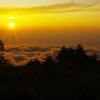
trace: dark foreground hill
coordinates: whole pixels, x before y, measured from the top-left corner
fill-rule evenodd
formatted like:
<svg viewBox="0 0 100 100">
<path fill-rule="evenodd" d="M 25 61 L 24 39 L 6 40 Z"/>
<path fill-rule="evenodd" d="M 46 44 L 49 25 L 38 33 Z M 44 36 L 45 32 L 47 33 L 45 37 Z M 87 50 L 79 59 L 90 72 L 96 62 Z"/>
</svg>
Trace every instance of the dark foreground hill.
<svg viewBox="0 0 100 100">
<path fill-rule="evenodd" d="M 77 48 L 68 48 L 62 47 L 58 55 L 55 59 L 57 60 L 57 63 L 50 57 L 45 58 L 43 63 L 37 60 L 37 59 L 33 61 L 34 60 L 30 60 L 27 64 L 28 65 L 22 66 L 14 67 L 10 65 L 8 66 L 1 64 L 0 71 L 0 100 L 5 100 L 9 99 L 16 100 L 22 99 L 21 100 L 66 100 L 100 100 L 100 63 L 97 59 L 95 53 L 94 54 L 90 56 L 86 55 L 86 53 L 81 45 L 78 45 Z"/>
</svg>

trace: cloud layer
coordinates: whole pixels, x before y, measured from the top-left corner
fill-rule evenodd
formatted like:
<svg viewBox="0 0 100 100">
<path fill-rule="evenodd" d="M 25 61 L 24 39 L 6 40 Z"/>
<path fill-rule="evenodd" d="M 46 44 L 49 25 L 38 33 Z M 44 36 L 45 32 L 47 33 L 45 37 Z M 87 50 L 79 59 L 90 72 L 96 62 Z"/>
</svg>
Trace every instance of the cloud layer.
<svg viewBox="0 0 100 100">
<path fill-rule="evenodd" d="M 8 13 L 11 14 L 15 14 L 13 13 L 18 14 L 24 15 L 27 14 L 33 14 L 48 13 L 61 13 L 76 12 L 85 12 L 83 11 L 88 12 L 100 12 L 100 3 L 98 2 L 84 3 L 69 2 L 61 4 L 56 4 L 44 6 L 32 7 L 28 8 L 22 7 L 0 7 L 0 13 L 4 14 Z"/>
<path fill-rule="evenodd" d="M 6 49 L 5 52 L 1 52 L 0 54 L 5 56 L 3 57 L 12 65 L 17 66 L 21 66 L 27 64 L 27 62 L 31 59 L 40 59 L 38 60 L 43 61 L 43 58 L 50 56 L 51 57 L 55 60 L 55 58 L 58 54 L 58 53 L 62 46 L 58 45 L 53 45 L 49 46 L 45 45 L 41 46 L 43 45 L 40 46 L 30 45 L 19 45 L 21 46 L 17 46 L 9 47 L 11 46 L 4 48 Z M 90 47 L 86 48 L 85 47 L 85 52 L 86 50 L 88 55 L 94 54 L 92 53 L 94 52 L 98 55 L 98 59 L 100 59 L 100 47 L 97 48 L 95 47 L 96 48 Z M 68 47 L 70 46 L 65 46 Z"/>
<path fill-rule="evenodd" d="M 62 46 L 41 46 L 27 45 L 29 46 L 25 45 L 22 45 L 20 46 L 6 47 L 5 50 L 6 48 L 5 52 L 1 52 L 1 56 L 2 54 L 6 60 L 12 65 L 17 66 L 21 66 L 27 64 L 27 62 L 31 59 L 35 60 L 33 59 L 40 59 L 38 60 L 43 61 L 43 57 L 44 58 L 48 56 L 52 57 L 54 60 L 56 56 L 57 56 L 58 52 L 61 47 Z"/>
</svg>

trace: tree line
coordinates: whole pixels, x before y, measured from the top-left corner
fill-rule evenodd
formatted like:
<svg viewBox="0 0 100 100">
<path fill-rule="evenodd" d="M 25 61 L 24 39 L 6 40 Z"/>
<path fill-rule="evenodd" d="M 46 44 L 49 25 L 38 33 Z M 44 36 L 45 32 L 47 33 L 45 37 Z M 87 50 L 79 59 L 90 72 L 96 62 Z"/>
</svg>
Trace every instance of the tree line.
<svg viewBox="0 0 100 100">
<path fill-rule="evenodd" d="M 15 99 L 15 100 L 19 99 L 23 99 L 42 100 L 53 100 L 51 99 L 58 100 L 100 100 L 100 62 L 98 59 L 97 61 L 97 56 L 94 52 L 92 55 L 87 55 L 86 52 L 81 44 L 78 44 L 76 48 L 71 47 L 67 48 L 64 46 L 61 48 L 58 54 L 55 58 L 56 62 L 51 57 L 47 57 L 43 59 L 45 61 L 41 62 L 37 59 L 31 60 L 24 66 L 13 67 L 13 66 L 9 64 L 10 63 L 6 61 L 2 55 L 0 58 L 0 99 Z M 1 40 L 0 42 L 0 50 L 3 51 L 4 49 L 4 44 Z"/>
</svg>

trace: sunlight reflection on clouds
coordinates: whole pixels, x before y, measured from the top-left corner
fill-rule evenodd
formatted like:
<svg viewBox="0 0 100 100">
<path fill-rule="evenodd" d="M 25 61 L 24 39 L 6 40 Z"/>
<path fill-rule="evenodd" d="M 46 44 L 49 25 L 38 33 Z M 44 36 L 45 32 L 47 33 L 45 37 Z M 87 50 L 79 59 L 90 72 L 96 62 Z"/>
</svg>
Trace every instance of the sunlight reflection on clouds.
<svg viewBox="0 0 100 100">
<path fill-rule="evenodd" d="M 43 61 L 43 58 L 50 56 L 51 57 L 55 60 L 55 58 L 58 54 L 60 49 L 61 49 L 62 46 L 60 45 L 42 46 L 43 45 L 38 46 L 32 45 L 21 45 L 23 46 L 19 45 L 21 46 L 17 46 L 9 47 L 11 46 L 4 48 L 6 49 L 5 52 L 1 52 L 0 54 L 5 56 L 4 57 L 9 63 L 10 61 L 10 64 L 15 66 L 19 66 L 27 64 L 27 62 L 31 59 L 37 59 L 41 61 Z M 94 51 L 98 56 L 98 59 L 100 59 L 100 47 L 97 48 L 93 47 L 84 47 L 87 54 L 89 55 L 93 54 Z M 69 47 L 71 46 L 67 46 L 65 47 Z"/>
</svg>

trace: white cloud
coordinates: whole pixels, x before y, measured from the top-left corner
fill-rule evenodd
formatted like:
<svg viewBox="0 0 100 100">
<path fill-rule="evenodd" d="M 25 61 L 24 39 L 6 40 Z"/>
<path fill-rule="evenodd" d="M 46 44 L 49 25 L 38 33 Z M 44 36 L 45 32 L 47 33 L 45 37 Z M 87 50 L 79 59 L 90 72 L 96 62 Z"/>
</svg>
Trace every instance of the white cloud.
<svg viewBox="0 0 100 100">
<path fill-rule="evenodd" d="M 4 55 L 4 59 L 8 61 L 11 65 L 15 66 L 19 66 L 19 65 L 9 53 L 5 53 Z"/>
<path fill-rule="evenodd" d="M 61 46 L 58 45 L 58 46 L 53 45 L 49 46 L 43 45 L 45 46 L 41 46 L 29 45 L 22 45 L 20 46 L 15 46 L 9 47 L 11 46 L 4 48 L 6 49 L 5 52 L 3 52 L 0 54 L 5 56 L 3 57 L 12 65 L 16 66 L 20 66 L 24 65 L 31 59 L 35 60 L 33 59 L 40 59 L 38 60 L 43 61 L 43 58 L 46 58 L 47 56 L 51 56 L 54 60 L 56 55 L 57 57 L 58 51 L 59 50 Z"/>
</svg>

